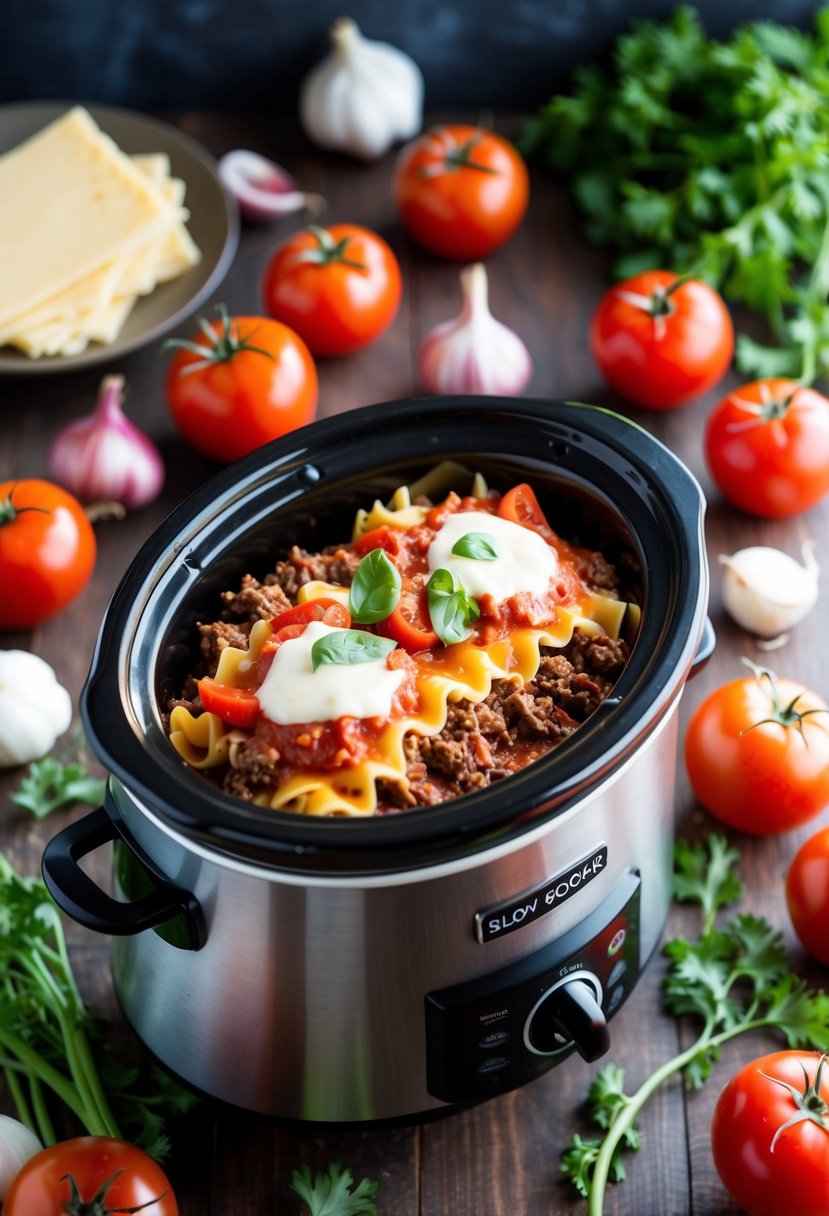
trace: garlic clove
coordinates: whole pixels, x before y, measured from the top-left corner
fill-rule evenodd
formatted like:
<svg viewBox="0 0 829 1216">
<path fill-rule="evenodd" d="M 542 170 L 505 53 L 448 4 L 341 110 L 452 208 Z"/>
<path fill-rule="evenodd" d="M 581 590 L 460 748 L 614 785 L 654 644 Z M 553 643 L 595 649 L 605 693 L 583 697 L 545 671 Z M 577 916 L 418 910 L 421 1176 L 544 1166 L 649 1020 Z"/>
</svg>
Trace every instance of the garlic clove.
<svg viewBox="0 0 829 1216">
<path fill-rule="evenodd" d="M 726 610 L 739 625 L 762 638 L 774 638 L 791 628 L 804 618 L 817 602 L 819 566 L 814 555 L 814 542 L 806 541 L 802 548 L 803 564 L 779 550 L 763 546 L 748 547 L 731 555 L 719 555 L 719 562 L 724 568 L 722 583 L 723 602 Z"/>
<path fill-rule="evenodd" d="M 39 760 L 50 752 L 56 741 L 71 726 L 72 704 L 69 692 L 58 682 L 54 669 L 44 660 L 26 650 L 0 650 L 0 768 L 9 768 Z"/>
<path fill-rule="evenodd" d="M 163 485 L 164 468 L 161 456 L 153 442 L 125 416 L 122 407 L 125 383 L 123 375 L 109 375 L 102 380 L 94 413 L 69 424 L 58 434 L 49 451 L 48 464 L 53 476 L 85 504 L 100 500 L 113 500 L 130 510 L 145 505 L 157 497 Z"/>
<path fill-rule="evenodd" d="M 0 1205 L 4 1201 L 14 1179 L 28 1160 L 35 1156 L 43 1147 L 37 1137 L 27 1126 L 15 1119 L 4 1114 L 0 1114 Z"/>
<path fill-rule="evenodd" d="M 515 332 L 492 316 L 488 302 L 488 282 L 486 270 L 481 262 L 463 269 L 460 276 L 463 298 L 462 312 L 453 320 L 440 324 L 426 335 L 419 352 L 419 370 L 421 382 L 428 392 L 439 394 L 463 393 L 508 396 L 520 395 L 530 381 L 533 369 L 532 360 L 524 343 Z"/>
<path fill-rule="evenodd" d="M 422 127 L 423 77 L 415 62 L 402 51 L 386 43 L 365 38 L 352 18 L 342 17 L 330 29 L 332 49 L 328 56 L 310 72 L 301 85 L 299 103 L 300 122 L 307 135 L 321 147 L 342 151 L 364 160 L 373 160 L 384 154 L 396 141 L 411 139 Z"/>
<path fill-rule="evenodd" d="M 240 149 L 228 153 L 219 160 L 218 170 L 221 181 L 236 200 L 244 218 L 254 222 L 264 222 L 304 209 L 312 216 L 317 215 L 325 206 L 322 196 L 299 191 L 293 178 L 280 165 L 254 152 Z"/>
</svg>

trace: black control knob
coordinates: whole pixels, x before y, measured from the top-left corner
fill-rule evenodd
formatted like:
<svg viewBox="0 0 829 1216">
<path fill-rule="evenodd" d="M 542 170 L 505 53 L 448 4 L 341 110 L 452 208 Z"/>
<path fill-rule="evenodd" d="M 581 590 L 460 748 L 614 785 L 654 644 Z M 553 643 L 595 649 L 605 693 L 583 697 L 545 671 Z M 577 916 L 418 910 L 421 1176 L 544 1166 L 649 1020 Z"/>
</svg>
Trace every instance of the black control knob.
<svg viewBox="0 0 829 1216">
<path fill-rule="evenodd" d="M 597 1000 L 597 992 L 588 980 L 575 977 L 555 987 L 537 1006 L 527 1028 L 527 1040 L 534 1051 L 543 1054 L 553 1053 L 572 1041 L 581 1057 L 590 1063 L 609 1051 L 610 1039 L 606 1018 Z"/>
</svg>

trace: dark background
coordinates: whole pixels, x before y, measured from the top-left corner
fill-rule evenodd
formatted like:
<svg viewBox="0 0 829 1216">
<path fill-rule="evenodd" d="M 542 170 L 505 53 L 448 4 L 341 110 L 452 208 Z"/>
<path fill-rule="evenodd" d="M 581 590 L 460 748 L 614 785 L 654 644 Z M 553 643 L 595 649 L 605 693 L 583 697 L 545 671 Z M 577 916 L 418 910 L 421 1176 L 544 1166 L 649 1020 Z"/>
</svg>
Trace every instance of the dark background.
<svg viewBox="0 0 829 1216">
<path fill-rule="evenodd" d="M 368 36 L 392 42 L 412 55 L 425 73 L 427 108 L 480 107 L 522 110 L 535 107 L 568 80 L 573 65 L 599 56 L 632 18 L 666 14 L 676 6 L 671 0 L 498 0 L 241 0 L 25 0 L 0 0 L 0 103 L 42 98 L 118 104 L 141 109 L 258 107 L 293 113 L 299 80 L 326 51 L 328 26 L 341 14 L 354 17 Z M 720 37 L 744 20 L 761 17 L 808 27 L 815 5 L 805 0 L 786 0 L 765 4 L 750 0 L 709 0 L 697 5 L 709 35 Z"/>
</svg>

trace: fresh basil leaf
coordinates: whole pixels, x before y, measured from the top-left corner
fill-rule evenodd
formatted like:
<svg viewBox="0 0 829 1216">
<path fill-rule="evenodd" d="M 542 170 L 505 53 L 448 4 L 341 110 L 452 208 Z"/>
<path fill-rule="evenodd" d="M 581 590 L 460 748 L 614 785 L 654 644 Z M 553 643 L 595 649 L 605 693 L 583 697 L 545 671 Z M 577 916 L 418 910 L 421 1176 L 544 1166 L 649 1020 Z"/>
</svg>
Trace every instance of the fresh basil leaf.
<svg viewBox="0 0 829 1216">
<path fill-rule="evenodd" d="M 476 601 L 470 596 L 461 582 L 450 571 L 440 568 L 433 573 L 427 585 L 427 595 L 430 617 L 433 629 L 444 644 L 448 645 L 465 640 L 472 634 L 472 624 L 480 615 L 480 610 Z"/>
<path fill-rule="evenodd" d="M 379 548 L 371 551 L 364 557 L 357 568 L 349 593 L 349 610 L 352 618 L 356 623 L 369 624 L 386 619 L 396 608 L 400 596 L 401 580 L 399 572 L 383 550 Z"/>
<path fill-rule="evenodd" d="M 496 560 L 498 556 L 494 539 L 491 535 L 480 532 L 470 532 L 461 537 L 453 546 L 451 552 L 455 555 L 477 560 L 490 561 Z"/>
<path fill-rule="evenodd" d="M 339 630 L 321 637 L 313 644 L 311 650 L 312 667 L 313 671 L 326 664 L 335 664 L 348 665 L 365 663 L 385 658 L 397 646 L 395 641 L 358 630 Z"/>
</svg>

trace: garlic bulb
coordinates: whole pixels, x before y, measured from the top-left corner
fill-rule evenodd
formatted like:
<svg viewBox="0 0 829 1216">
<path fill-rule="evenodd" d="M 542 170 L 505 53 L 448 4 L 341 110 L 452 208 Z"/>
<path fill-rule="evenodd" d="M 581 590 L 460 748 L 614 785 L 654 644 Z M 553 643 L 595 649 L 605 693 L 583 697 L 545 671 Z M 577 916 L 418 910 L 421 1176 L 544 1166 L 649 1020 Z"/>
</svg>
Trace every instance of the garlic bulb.
<svg viewBox="0 0 829 1216">
<path fill-rule="evenodd" d="M 802 547 L 803 565 L 788 555 L 774 548 L 759 546 L 749 547 L 730 555 L 720 555 L 719 560 L 724 568 L 722 591 L 724 606 L 733 619 L 746 630 L 765 638 L 776 637 L 799 622 L 816 604 L 818 597 L 818 581 L 819 567 L 813 552 L 813 542 L 807 541 Z"/>
<path fill-rule="evenodd" d="M 408 55 L 386 43 L 365 39 L 353 19 L 343 17 L 334 23 L 330 31 L 333 48 L 329 55 L 308 74 L 301 86 L 299 104 L 300 120 L 307 135 L 322 147 L 343 151 L 361 159 L 372 160 L 384 154 L 396 140 L 408 140 L 422 128 L 423 78 L 417 66 Z"/>
<path fill-rule="evenodd" d="M 494 318 L 488 307 L 488 281 L 484 264 L 477 263 L 464 269 L 460 276 L 464 306 L 457 317 L 434 328 L 425 338 L 419 352 L 420 379 L 427 391 L 438 394 L 471 393 L 512 396 L 521 394 L 531 378 L 534 367 L 527 348 L 515 332 Z"/>
<path fill-rule="evenodd" d="M 24 650 L 0 650 L 0 768 L 22 765 L 43 757 L 52 749 L 57 738 L 69 728 L 72 716 L 71 699 L 66 689 L 59 683 L 51 666 L 38 656 Z"/>
<path fill-rule="evenodd" d="M 124 392 L 124 376 L 108 375 L 102 382 L 93 414 L 67 425 L 53 442 L 48 458 L 49 467 L 54 477 L 84 503 L 100 500 L 114 500 L 130 510 L 151 502 L 160 492 L 164 477 L 163 459 L 152 441 L 124 415 L 122 407 Z"/>
<path fill-rule="evenodd" d="M 13 1180 L 20 1171 L 25 1163 L 41 1151 L 43 1146 L 33 1132 L 25 1125 L 12 1117 L 0 1114 L 0 1204 L 4 1200 Z"/>
</svg>

